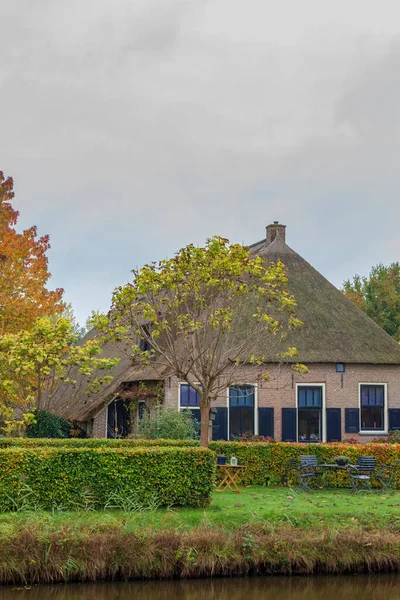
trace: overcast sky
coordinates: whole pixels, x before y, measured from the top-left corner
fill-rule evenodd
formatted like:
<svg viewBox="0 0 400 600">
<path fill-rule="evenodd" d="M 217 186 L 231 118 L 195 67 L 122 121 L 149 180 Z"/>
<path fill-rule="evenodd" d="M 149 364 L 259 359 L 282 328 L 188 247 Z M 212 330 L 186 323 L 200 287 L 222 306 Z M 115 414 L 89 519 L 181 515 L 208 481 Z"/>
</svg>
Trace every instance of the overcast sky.
<svg viewBox="0 0 400 600">
<path fill-rule="evenodd" d="M 168 256 L 188 242 L 201 243 L 215 233 L 248 244 L 264 237 L 264 226 L 276 219 L 287 224 L 287 242 L 337 286 L 355 273 L 366 274 L 375 263 L 400 260 L 400 114 L 400 6 L 398 0 L 278 0 L 40 0 L 0 0 L 0 103 L 1 107 L 0 170 L 14 177 L 21 226 L 37 225 L 40 233 L 50 233 L 52 287 L 61 286 L 82 322 L 92 309 L 107 310 L 113 288 L 128 281 L 131 268 Z"/>
</svg>

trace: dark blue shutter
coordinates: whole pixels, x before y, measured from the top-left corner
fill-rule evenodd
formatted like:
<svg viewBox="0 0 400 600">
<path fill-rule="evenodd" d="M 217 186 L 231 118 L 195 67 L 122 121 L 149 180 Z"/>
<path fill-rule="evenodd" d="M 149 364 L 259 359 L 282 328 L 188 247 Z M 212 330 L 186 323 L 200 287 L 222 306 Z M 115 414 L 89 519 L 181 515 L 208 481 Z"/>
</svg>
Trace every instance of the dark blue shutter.
<svg viewBox="0 0 400 600">
<path fill-rule="evenodd" d="M 400 408 L 392 408 L 388 410 L 389 414 L 389 431 L 400 430 Z"/>
<path fill-rule="evenodd" d="M 227 441 L 227 421 L 228 411 L 226 407 L 216 407 L 215 419 L 212 423 L 212 440 L 223 440 Z"/>
<path fill-rule="evenodd" d="M 360 427 L 360 417 L 359 412 L 360 412 L 358 408 L 345 408 L 345 429 L 346 433 L 359 433 Z"/>
<path fill-rule="evenodd" d="M 291 442 L 296 442 L 296 408 L 282 408 L 282 441 Z"/>
<path fill-rule="evenodd" d="M 326 411 L 327 433 L 327 442 L 341 442 L 341 408 L 327 408 Z"/>
<path fill-rule="evenodd" d="M 274 437 L 274 408 L 265 408 L 263 407 L 258 409 L 258 431 L 259 435 L 264 437 L 268 436 L 272 438 Z"/>
</svg>

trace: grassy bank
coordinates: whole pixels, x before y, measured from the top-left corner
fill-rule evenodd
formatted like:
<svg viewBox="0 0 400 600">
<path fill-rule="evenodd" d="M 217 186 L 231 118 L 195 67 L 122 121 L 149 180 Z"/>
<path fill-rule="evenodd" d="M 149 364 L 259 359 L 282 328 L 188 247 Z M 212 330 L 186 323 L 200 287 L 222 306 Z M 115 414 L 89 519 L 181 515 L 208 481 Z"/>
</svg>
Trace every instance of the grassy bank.
<svg viewBox="0 0 400 600">
<path fill-rule="evenodd" d="M 208 509 L 146 510 L 137 508 L 132 512 L 110 510 L 101 512 L 9 513 L 0 516 L 0 582 L 18 584 L 59 581 L 117 579 L 189 577 L 267 573 L 281 574 L 298 573 L 334 573 L 400 570 L 400 493 L 389 495 L 368 494 L 355 496 L 345 492 L 328 491 L 299 494 L 290 490 L 255 487 L 245 489 L 241 496 L 229 493 L 215 494 Z"/>
</svg>

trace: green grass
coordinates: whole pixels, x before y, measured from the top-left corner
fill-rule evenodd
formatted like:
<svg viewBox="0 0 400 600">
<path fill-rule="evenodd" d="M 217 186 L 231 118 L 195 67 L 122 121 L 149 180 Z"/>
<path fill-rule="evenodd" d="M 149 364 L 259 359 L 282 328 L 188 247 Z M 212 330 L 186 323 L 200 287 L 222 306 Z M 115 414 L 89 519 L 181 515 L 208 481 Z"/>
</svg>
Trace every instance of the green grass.
<svg viewBox="0 0 400 600">
<path fill-rule="evenodd" d="M 215 493 L 209 507 L 141 510 L 138 506 L 133 513 L 120 510 L 64 512 L 11 512 L 0 514 L 0 584 L 26 584 L 62 581 L 98 581 L 106 579 L 160 579 L 258 574 L 287 574 L 385 572 L 400 569 L 400 492 L 385 495 L 377 493 L 353 495 L 349 490 L 298 492 L 291 488 L 243 487 L 241 494 Z"/>
<path fill-rule="evenodd" d="M 316 526 L 326 525 L 341 528 L 388 528 L 400 532 L 400 491 L 391 494 L 363 493 L 355 495 L 348 491 L 338 490 L 303 492 L 285 488 L 270 488 L 253 486 L 242 489 L 241 495 L 229 492 L 214 493 L 211 503 L 207 508 L 177 508 L 130 512 L 118 510 L 66 512 L 34 512 L 2 513 L 0 520 L 0 537 L 8 535 L 22 525 L 29 526 L 39 524 L 44 530 L 49 532 L 65 527 L 72 529 L 101 530 L 114 525 L 122 526 L 126 531 L 134 531 L 144 528 L 163 531 L 176 529 L 186 531 L 206 525 L 232 530 L 251 523 L 278 525 L 284 523 L 306 529 Z"/>
</svg>

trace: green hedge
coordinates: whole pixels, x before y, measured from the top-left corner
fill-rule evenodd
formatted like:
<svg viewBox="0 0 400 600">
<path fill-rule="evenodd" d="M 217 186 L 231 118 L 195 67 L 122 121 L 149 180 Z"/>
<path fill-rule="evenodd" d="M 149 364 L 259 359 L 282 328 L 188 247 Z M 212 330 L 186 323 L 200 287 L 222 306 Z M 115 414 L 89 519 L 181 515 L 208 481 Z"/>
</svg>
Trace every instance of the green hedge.
<svg viewBox="0 0 400 600">
<path fill-rule="evenodd" d="M 228 463 L 232 455 L 237 456 L 239 465 L 246 465 L 246 469 L 239 479 L 242 484 L 249 485 L 253 484 L 260 485 L 267 483 L 278 485 L 284 480 L 290 484 L 296 482 L 296 475 L 289 462 L 291 458 L 299 459 L 300 455 L 307 454 L 316 455 L 319 462 L 332 463 L 335 456 L 348 456 L 353 465 L 359 455 L 371 455 L 376 457 L 378 464 L 393 464 L 400 459 L 400 444 L 381 444 L 377 443 L 361 444 L 330 443 L 324 444 L 284 443 L 268 443 L 218 442 L 209 443 L 209 448 L 217 454 L 225 454 Z M 345 472 L 337 471 L 339 485 L 348 486 L 349 482 L 348 477 Z M 400 488 L 400 469 L 397 471 L 396 486 Z M 336 474 L 332 474 L 326 477 L 336 478 Z"/>
<path fill-rule="evenodd" d="M 25 448 L 46 447 L 65 448 L 125 448 L 170 446 L 177 447 L 194 447 L 199 446 L 198 440 L 169 440 L 159 439 L 155 440 L 143 439 L 121 439 L 89 438 L 85 439 L 79 438 L 63 438 L 59 439 L 55 438 L 4 438 L 0 438 L 0 448 L 22 447 Z"/>
<path fill-rule="evenodd" d="M 201 448 L 159 448 L 86 448 L 13 448 L 0 450 L 0 511 L 38 508 L 47 510 L 56 509 L 73 509 L 85 507 L 103 508 L 112 500 L 111 505 L 123 507 L 124 502 L 133 501 L 145 506 L 150 504 L 164 506 L 169 505 L 202 506 L 207 504 L 213 489 L 215 468 L 215 455 L 209 450 Z"/>
</svg>

